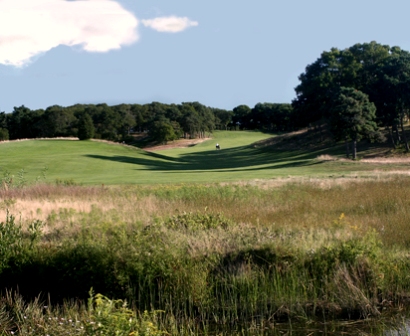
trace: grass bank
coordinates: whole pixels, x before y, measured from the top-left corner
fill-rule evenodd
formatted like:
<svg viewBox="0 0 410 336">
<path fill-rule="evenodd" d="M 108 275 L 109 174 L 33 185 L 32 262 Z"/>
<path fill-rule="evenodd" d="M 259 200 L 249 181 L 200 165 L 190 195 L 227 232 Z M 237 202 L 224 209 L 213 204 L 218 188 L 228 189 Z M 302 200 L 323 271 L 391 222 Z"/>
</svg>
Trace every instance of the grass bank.
<svg viewBox="0 0 410 336">
<path fill-rule="evenodd" d="M 99 187 L 59 186 L 41 184 L 1 191 L 3 218 L 2 229 L 0 277 L 1 288 L 16 289 L 26 299 L 38 297 L 55 304 L 69 301 L 78 305 L 61 314 L 76 314 L 84 317 L 84 321 L 94 321 L 84 313 L 90 289 L 114 299 L 127 299 L 132 310 L 141 312 L 134 321 L 152 323 L 156 328 L 173 334 L 212 333 L 225 328 L 248 329 L 257 326 L 273 330 L 278 322 L 291 318 L 301 320 L 322 316 L 344 318 L 377 317 L 387 310 L 407 305 L 410 292 L 409 278 L 410 212 L 409 202 L 410 178 L 397 176 L 364 178 L 296 179 L 292 181 L 267 181 L 232 184 L 182 184 L 145 186 Z M 11 298 L 4 299 L 0 310 L 7 321 L 7 330 L 16 331 L 27 323 L 9 307 L 28 307 Z M 107 299 L 104 303 L 119 310 Z M 148 313 L 147 321 L 143 319 L 145 309 Z M 155 310 L 164 311 L 153 317 Z M 6 209 L 16 217 L 6 215 Z M 39 318 L 46 313 L 37 311 Z M 46 328 L 47 319 L 40 323 Z"/>
<path fill-rule="evenodd" d="M 213 138 L 192 147 L 150 152 L 126 145 L 92 141 L 47 140 L 32 140 L 1 143 L 2 160 L 0 164 L 0 174 L 14 175 L 14 180 L 19 180 L 19 174 L 31 181 L 42 175 L 46 168 L 47 182 L 66 181 L 84 185 L 114 185 L 137 184 L 141 185 L 187 183 L 211 183 L 249 181 L 260 179 L 282 178 L 290 176 L 316 177 L 377 175 L 393 169 L 399 172 L 408 172 L 408 163 L 400 161 L 385 162 L 360 160 L 356 162 L 338 159 L 344 155 L 344 146 L 333 142 L 322 145 L 315 142 L 313 147 L 303 141 L 314 141 L 309 138 L 301 138 L 301 144 L 294 139 L 260 132 L 234 131 L 218 131 L 213 134 Z M 366 156 L 374 154 L 378 150 L 367 146 Z M 218 141 L 223 149 L 216 152 L 215 145 Z"/>
</svg>

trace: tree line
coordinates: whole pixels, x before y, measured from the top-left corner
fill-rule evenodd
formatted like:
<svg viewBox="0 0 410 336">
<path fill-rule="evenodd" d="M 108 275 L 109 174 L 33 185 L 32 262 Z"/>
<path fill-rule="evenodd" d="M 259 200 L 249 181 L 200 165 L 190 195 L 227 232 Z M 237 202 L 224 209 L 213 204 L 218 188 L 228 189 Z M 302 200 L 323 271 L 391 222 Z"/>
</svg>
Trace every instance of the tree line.
<svg viewBox="0 0 410 336">
<path fill-rule="evenodd" d="M 287 131 L 293 128 L 291 115 L 293 110 L 290 104 L 282 104 L 260 103 L 251 108 L 246 105 L 241 105 L 230 110 L 208 107 L 198 102 L 186 102 L 179 104 L 165 104 L 157 102 L 146 104 L 122 104 L 111 106 L 105 104 L 78 104 L 66 107 L 55 105 L 42 109 L 32 110 L 25 106 L 15 107 L 11 113 L 0 112 L 0 140 L 12 140 L 26 138 L 78 137 L 83 140 L 93 138 L 129 142 L 134 140 L 132 133 L 146 133 L 152 141 L 165 142 L 183 138 L 199 138 L 208 136 L 214 129 L 229 130 L 257 129 L 271 131 Z"/>
<path fill-rule="evenodd" d="M 296 97 L 291 104 L 259 103 L 252 108 L 246 105 L 239 105 L 231 110 L 209 107 L 197 102 L 186 102 L 179 104 L 165 104 L 157 102 L 146 104 L 123 104 L 112 106 L 105 104 L 79 104 L 67 107 L 54 105 L 45 109 L 31 110 L 26 106 L 15 107 L 11 113 L 0 113 L 0 140 L 27 138 L 52 137 L 78 137 L 82 139 L 94 138 L 130 142 L 134 139 L 131 134 L 137 132 L 145 132 L 153 141 L 166 142 L 181 138 L 192 138 L 205 137 L 215 129 L 232 130 L 258 130 L 276 132 L 286 132 L 313 125 L 328 128 L 336 141 L 342 140 L 346 141 L 346 155 L 356 157 L 356 143 L 362 139 L 374 141 L 385 140 L 381 128 L 386 129 L 392 148 L 402 146 L 410 152 L 409 144 L 404 126 L 410 117 L 410 53 L 396 46 L 383 45 L 373 41 L 369 43 L 357 44 L 342 50 L 336 48 L 323 52 L 317 60 L 307 66 L 305 70 L 299 77 L 300 82 L 295 89 Z"/>
</svg>

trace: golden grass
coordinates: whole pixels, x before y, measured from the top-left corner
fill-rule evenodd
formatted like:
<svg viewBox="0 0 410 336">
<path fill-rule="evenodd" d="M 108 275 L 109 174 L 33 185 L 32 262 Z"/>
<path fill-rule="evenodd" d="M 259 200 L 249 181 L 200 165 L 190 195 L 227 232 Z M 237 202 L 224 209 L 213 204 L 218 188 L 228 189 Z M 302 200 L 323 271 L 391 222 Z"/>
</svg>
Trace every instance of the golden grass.
<svg viewBox="0 0 410 336">
<path fill-rule="evenodd" d="M 77 141 L 79 140 L 78 137 L 60 137 L 48 138 L 45 137 L 41 138 L 27 138 L 11 140 L 4 140 L 0 141 L 0 144 L 4 143 L 13 142 L 29 141 L 36 140 L 70 140 Z"/>
<path fill-rule="evenodd" d="M 407 226 L 410 221 L 410 172 L 402 171 L 385 172 L 376 170 L 371 176 L 354 175 L 337 178 L 290 178 L 252 181 L 228 184 L 180 186 L 168 187 L 170 193 L 165 196 L 161 194 L 165 187 L 93 187 L 38 185 L 18 189 L 0 190 L 0 220 L 5 220 L 7 211 L 26 223 L 38 218 L 46 223 L 44 231 L 63 230 L 69 235 L 85 225 L 106 225 L 115 227 L 117 225 L 148 225 L 182 212 L 198 212 L 221 213 L 237 224 L 238 236 L 247 230 L 258 228 L 273 230 L 279 229 L 302 230 L 306 236 L 300 238 L 310 246 L 322 239 L 317 235 L 320 230 L 326 230 L 336 222 L 343 228 L 341 236 L 351 232 L 357 234 L 375 229 L 387 243 L 410 244 L 410 231 Z M 203 238 L 201 244 L 211 244 L 213 237 Z M 342 212 L 344 216 L 343 221 L 338 220 Z M 192 243 L 192 249 L 197 249 L 196 243 Z"/>
<path fill-rule="evenodd" d="M 323 189 L 329 189 L 338 186 L 338 187 L 349 186 L 352 184 L 359 184 L 371 181 L 390 181 L 400 176 L 410 176 L 410 170 L 405 169 L 401 170 L 382 170 L 376 169 L 372 171 L 362 171 L 347 173 L 343 176 L 325 177 L 315 177 L 291 176 L 283 178 L 263 179 L 256 179 L 247 181 L 220 183 L 220 185 L 226 186 L 230 185 L 247 186 L 257 187 L 266 190 L 281 187 L 290 184 L 311 185 Z"/>
<path fill-rule="evenodd" d="M 397 157 L 385 157 L 369 158 L 365 158 L 360 160 L 361 162 L 376 163 L 394 164 L 395 163 L 410 163 L 410 157 L 399 156 Z"/>
<path fill-rule="evenodd" d="M 228 184 L 102 187 L 71 187 L 43 185 L 1 191 L 1 215 L 5 216 L 7 207 L 14 215 L 20 214 L 25 225 L 34 219 L 42 219 L 45 224 L 39 247 L 48 246 L 70 248 L 80 241 L 104 250 L 110 263 L 118 258 L 120 271 L 128 259 L 132 261 L 125 269 L 141 270 L 142 275 L 138 286 L 147 286 L 146 274 L 165 274 L 169 285 L 163 287 L 173 300 L 181 294 L 181 308 L 192 296 L 205 307 L 216 294 L 210 288 L 221 290 L 221 308 L 241 313 L 246 306 L 253 317 L 260 313 L 259 307 L 273 307 L 285 315 L 293 312 L 299 316 L 308 302 L 325 308 L 334 305 L 331 312 L 347 307 L 375 316 L 378 312 L 379 296 L 373 291 L 383 284 L 376 275 L 382 269 L 392 288 L 403 280 L 393 278 L 407 274 L 407 260 L 396 277 L 393 263 L 409 259 L 406 246 L 410 245 L 410 178 L 393 174 L 361 178 L 293 178 L 255 181 L 239 184 Z M 222 213 L 227 223 L 220 221 L 210 229 L 196 221 L 206 221 L 208 213 Z M 199 213 L 198 217 L 192 216 L 180 226 L 169 225 L 169 217 L 190 212 Z M 98 252 L 95 256 L 98 268 L 102 257 Z M 110 260 L 111 253 L 117 257 Z M 209 283 L 211 277 L 217 282 Z M 69 257 L 67 262 L 72 270 Z M 246 298 L 242 302 L 236 298 Z"/>
</svg>

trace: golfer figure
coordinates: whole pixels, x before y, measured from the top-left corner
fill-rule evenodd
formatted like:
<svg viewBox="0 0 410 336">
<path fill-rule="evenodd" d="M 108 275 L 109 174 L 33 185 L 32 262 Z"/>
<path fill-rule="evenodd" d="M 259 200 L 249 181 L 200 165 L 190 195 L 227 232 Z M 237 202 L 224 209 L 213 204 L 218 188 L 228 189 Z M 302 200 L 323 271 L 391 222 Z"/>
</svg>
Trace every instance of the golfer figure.
<svg viewBox="0 0 410 336">
<path fill-rule="evenodd" d="M 218 142 L 216 145 L 216 150 L 220 150 L 220 146 Z"/>
</svg>

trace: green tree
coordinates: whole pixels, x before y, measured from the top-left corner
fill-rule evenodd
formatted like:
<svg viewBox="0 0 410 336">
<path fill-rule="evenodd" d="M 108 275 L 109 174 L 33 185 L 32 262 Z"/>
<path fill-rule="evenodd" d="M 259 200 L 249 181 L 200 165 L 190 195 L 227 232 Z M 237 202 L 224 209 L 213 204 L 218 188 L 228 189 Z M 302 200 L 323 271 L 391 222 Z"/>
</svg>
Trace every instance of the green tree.
<svg viewBox="0 0 410 336">
<path fill-rule="evenodd" d="M 90 116 L 88 113 L 84 113 L 79 120 L 78 125 L 78 136 L 79 140 L 87 140 L 93 138 L 95 130 L 92 118 Z"/>
<path fill-rule="evenodd" d="M 409 145 L 404 126 L 409 117 L 410 103 L 410 53 L 406 51 L 396 48 L 389 58 L 384 59 L 381 63 L 376 72 L 377 81 L 373 84 L 373 95 L 382 112 L 379 116 L 384 125 L 388 127 L 393 146 L 395 146 L 395 141 L 393 138 L 392 128 L 396 130 L 398 135 L 397 127 L 401 128 L 402 137 L 397 137 L 396 144 L 401 140 L 403 141 L 406 151 L 409 152 Z"/>
<path fill-rule="evenodd" d="M 14 107 L 13 113 L 7 117 L 8 123 L 8 128 L 11 139 L 34 138 L 38 136 L 38 129 L 35 125 L 37 124 L 41 117 L 41 111 L 35 113 L 28 108 L 23 105 L 19 107 Z"/>
<path fill-rule="evenodd" d="M 7 128 L 8 127 L 7 122 L 7 114 L 6 116 L 5 112 L 0 112 L 0 141 L 9 140 L 9 132 Z"/>
<path fill-rule="evenodd" d="M 213 108 L 211 109 L 215 117 L 215 126 L 219 128 L 220 129 L 227 130 L 230 123 L 232 123 L 233 112 L 222 109 L 217 108 Z"/>
<path fill-rule="evenodd" d="M 132 106 L 131 104 L 131 112 L 135 119 L 136 125 L 135 124 L 135 129 L 140 132 L 142 132 L 147 129 L 148 122 L 150 118 L 148 109 L 146 105 L 133 104 Z"/>
<path fill-rule="evenodd" d="M 9 139 L 9 134 L 8 130 L 4 128 L 0 128 L 0 141 L 10 140 Z"/>
<path fill-rule="evenodd" d="M 182 128 L 184 134 L 184 138 L 192 138 L 190 139 L 196 138 L 198 133 L 199 133 L 201 128 L 200 123 L 201 123 L 201 119 L 198 113 L 192 105 L 188 103 L 183 103 L 179 106 L 181 113 L 181 118 L 179 122 Z"/>
<path fill-rule="evenodd" d="M 235 129 L 249 129 L 250 121 L 251 109 L 249 106 L 245 105 L 239 105 L 233 109 L 233 114 L 232 121 L 234 125 Z"/>
<path fill-rule="evenodd" d="M 47 107 L 42 116 L 40 121 L 38 125 L 41 130 L 41 136 L 48 137 L 56 137 L 73 136 L 74 134 L 72 129 L 77 120 L 72 111 L 72 110 L 56 105 L 52 105 L 54 106 Z"/>
<path fill-rule="evenodd" d="M 178 135 L 175 132 L 175 130 L 172 123 L 167 119 L 163 118 L 159 119 L 161 120 L 154 121 L 152 125 L 149 133 L 152 139 L 160 143 L 164 143 L 165 145 L 168 141 L 172 141 L 178 139 Z"/>
<path fill-rule="evenodd" d="M 290 131 L 292 128 L 292 116 L 293 110 L 290 104 L 259 103 L 257 103 L 251 112 L 251 128 L 257 129 L 261 129 L 272 131 Z"/>
<path fill-rule="evenodd" d="M 295 111 L 295 115 L 297 126 L 304 127 L 310 123 L 329 118 L 328 112 L 332 104 L 332 100 L 335 94 L 342 86 L 347 87 L 353 87 L 369 95 L 371 101 L 374 101 L 379 112 L 383 111 L 376 101 L 377 96 L 373 94 L 376 78 L 375 73 L 384 60 L 390 58 L 397 48 L 379 44 L 373 41 L 369 43 L 356 44 L 349 48 L 342 50 L 336 48 L 323 52 L 319 58 L 313 63 L 307 66 L 305 72 L 299 76 L 300 83 L 295 89 L 297 97 L 292 103 Z"/>
<path fill-rule="evenodd" d="M 121 138 L 122 140 L 127 138 L 131 132 L 132 129 L 136 126 L 136 122 L 135 117 L 132 113 L 131 110 L 131 105 L 127 104 L 119 104 L 121 105 L 113 106 L 112 108 L 116 113 L 116 114 L 120 116 L 120 125 L 121 123 L 120 130 Z"/>
<path fill-rule="evenodd" d="M 206 133 L 212 133 L 215 128 L 215 116 L 210 108 L 197 102 L 184 102 L 181 106 L 191 107 L 191 113 L 185 114 L 186 122 L 189 126 L 190 131 L 189 132 L 191 138 L 202 138 L 206 137 Z M 188 109 L 183 112 L 189 111 Z"/>
<path fill-rule="evenodd" d="M 357 156 L 357 142 L 364 138 L 372 140 L 380 140 L 382 136 L 375 121 L 376 119 L 376 108 L 374 104 L 370 102 L 367 95 L 360 91 L 352 88 L 341 87 L 337 94 L 335 96 L 330 111 L 330 128 L 336 140 L 346 139 L 346 154 L 349 158 L 349 149 L 348 142 L 351 141 L 352 145 L 352 156 L 355 160 Z"/>
</svg>

